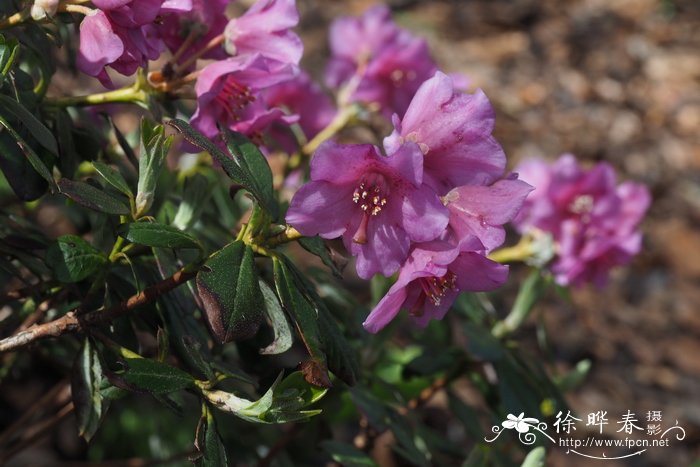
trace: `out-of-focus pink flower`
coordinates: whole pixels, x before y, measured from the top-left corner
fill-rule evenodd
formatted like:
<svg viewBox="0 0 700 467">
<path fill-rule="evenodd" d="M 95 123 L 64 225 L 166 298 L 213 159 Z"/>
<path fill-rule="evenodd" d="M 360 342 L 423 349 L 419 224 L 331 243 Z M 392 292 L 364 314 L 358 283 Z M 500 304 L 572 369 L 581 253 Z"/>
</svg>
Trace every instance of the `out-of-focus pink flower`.
<svg viewBox="0 0 700 467">
<path fill-rule="evenodd" d="M 395 128 L 392 134 L 384 140 L 384 147 L 389 154 L 406 141 L 417 142 L 425 156 L 424 169 L 424 182 L 428 184 L 440 194 L 444 194 L 454 187 L 465 185 L 488 185 L 503 176 L 506 159 L 502 148 L 492 135 L 495 117 L 494 111 L 488 99 L 480 89 L 474 94 L 455 93 L 452 78 L 438 71 L 433 77 L 423 83 L 417 91 L 402 119 L 395 115 L 393 119 Z"/>
<path fill-rule="evenodd" d="M 334 238 L 342 235 L 346 248 L 357 257 L 356 267 L 359 277 L 370 278 L 377 272 L 389 276 L 396 271 L 406 259 L 411 242 L 425 242 L 433 240 L 443 233 L 448 221 L 448 213 L 433 190 L 422 183 L 422 155 L 417 145 L 409 142 L 389 157 L 381 156 L 373 145 L 341 145 L 328 141 L 319 146 L 311 162 L 311 181 L 302 187 L 293 197 L 286 217 L 286 221 L 306 236 L 319 235 L 324 238 Z"/>
<path fill-rule="evenodd" d="M 291 114 L 296 114 L 299 118 L 298 123 L 308 141 L 328 125 L 335 115 L 336 111 L 334 104 L 328 95 L 324 93 L 318 84 L 314 82 L 306 72 L 302 71 L 294 79 L 278 84 L 267 89 L 264 94 L 267 102 L 270 106 L 285 108 Z"/>
<path fill-rule="evenodd" d="M 362 325 L 370 332 L 375 333 L 383 328 L 403 309 L 407 310 L 412 318 L 418 325 L 425 327 L 431 319 L 442 319 L 461 291 L 489 291 L 500 287 L 507 279 L 508 267 L 491 261 L 478 251 L 470 251 L 470 248 L 478 248 L 478 241 L 471 240 L 472 246 L 461 245 L 462 248 L 443 241 L 418 244 L 412 250 L 408 259 L 401 269 L 397 281 L 372 311 Z"/>
<path fill-rule="evenodd" d="M 163 49 L 163 45 L 154 25 L 159 14 L 177 11 L 184 12 L 192 7 L 190 0 L 118 0 L 96 0 L 92 3 L 98 8 L 85 16 L 80 26 L 80 44 L 76 62 L 79 69 L 89 75 L 97 77 L 106 88 L 114 86 L 104 67 L 109 66 L 123 75 L 131 75 L 140 67 L 145 66 L 147 61 L 157 59 Z"/>
<path fill-rule="evenodd" d="M 223 33 L 228 21 L 225 12 L 227 6 L 232 0 L 191 0 L 192 8 L 186 12 L 174 11 L 168 14 L 163 14 L 157 31 L 169 50 L 175 54 L 183 45 L 186 49 L 181 52 L 178 58 L 178 63 L 186 60 L 196 52 L 203 49 L 210 40 Z M 210 50 L 200 57 L 207 59 L 223 59 L 227 56 L 222 46 Z"/>
<path fill-rule="evenodd" d="M 231 55 L 259 54 L 267 58 L 281 62 L 298 65 L 303 52 L 303 45 L 300 38 L 290 29 L 298 24 L 299 17 L 294 0 L 258 0 L 243 16 L 230 20 L 225 29 L 225 45 L 227 52 Z"/>
<path fill-rule="evenodd" d="M 349 100 L 370 103 L 377 103 L 388 118 L 395 113 L 403 115 L 420 84 L 434 74 L 437 68 L 430 55 L 425 41 L 414 36 L 407 31 L 398 27 L 391 18 L 390 10 L 385 6 L 376 6 L 369 9 L 360 17 L 346 17 L 335 20 L 330 27 L 330 40 L 331 56 L 326 72 L 326 81 L 330 88 L 339 88 L 352 80 L 359 80 L 357 88 Z"/>
<path fill-rule="evenodd" d="M 287 116 L 282 109 L 268 106 L 262 95 L 262 91 L 270 87 L 293 78 L 296 72 L 295 67 L 268 60 L 258 54 L 235 57 L 213 63 L 205 67 L 198 77 L 195 87 L 197 98 L 197 107 L 190 124 L 212 140 L 219 140 L 219 132 L 217 124 L 252 137 L 258 135 L 274 121 L 282 121 L 286 123 L 296 122 L 296 116 Z"/>
<path fill-rule="evenodd" d="M 535 229 L 550 233 L 556 243 L 556 257 L 551 269 L 558 283 L 565 285 L 581 285 L 590 281 L 601 288 L 607 283 L 609 270 L 614 266 L 627 264 L 641 250 L 641 235 L 639 225 L 650 203 L 650 195 L 646 187 L 638 183 L 628 182 L 617 185 L 614 169 L 602 161 L 589 170 L 582 170 L 573 155 L 564 154 L 551 166 L 540 160 L 526 161 L 517 168 L 521 178 L 533 184 L 536 188 L 526 202 L 521 212 L 514 222 L 522 233 Z"/>
</svg>

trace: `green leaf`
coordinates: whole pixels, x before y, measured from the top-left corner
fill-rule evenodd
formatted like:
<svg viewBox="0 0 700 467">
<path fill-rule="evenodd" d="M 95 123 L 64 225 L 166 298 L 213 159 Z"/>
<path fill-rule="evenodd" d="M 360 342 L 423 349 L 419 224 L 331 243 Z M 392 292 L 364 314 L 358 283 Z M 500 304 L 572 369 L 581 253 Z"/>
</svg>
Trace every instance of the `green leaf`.
<svg viewBox="0 0 700 467">
<path fill-rule="evenodd" d="M 127 224 L 121 224 L 117 231 L 118 234 L 133 243 L 137 243 L 151 247 L 157 247 L 177 249 L 184 248 L 201 249 L 202 247 L 197 240 L 188 234 L 174 227 L 154 222 L 136 222 Z"/>
<path fill-rule="evenodd" d="M 330 454 L 333 460 L 345 467 L 376 467 L 377 465 L 366 453 L 349 444 L 338 441 L 328 440 L 320 443 L 321 447 Z"/>
<path fill-rule="evenodd" d="M 233 414 L 242 419 L 256 423 L 284 423 L 305 420 L 320 413 L 320 410 L 303 410 L 309 406 L 320 400 L 326 393 L 328 389 L 315 387 L 306 382 L 303 375 L 296 371 L 280 382 L 281 374 L 266 393 L 258 400 L 253 402 L 223 391 L 202 391 L 203 395 L 219 409 Z"/>
<path fill-rule="evenodd" d="M 517 329 L 526 319 L 548 286 L 547 282 L 538 269 L 533 269 L 529 275 L 522 284 L 519 291 L 514 304 L 508 316 L 502 321 L 496 324 L 492 330 L 494 336 L 501 337 Z"/>
<path fill-rule="evenodd" d="M 224 133 L 224 137 L 232 146 L 235 159 L 226 154 L 207 138 L 184 121 L 179 119 L 173 119 L 166 122 L 179 131 L 185 140 L 199 148 L 210 153 L 212 157 L 218 161 L 228 176 L 236 183 L 242 186 L 252 194 L 258 202 L 274 219 L 277 215 L 278 208 L 272 193 L 272 183 L 271 172 L 266 160 L 255 146 L 251 142 L 246 142 L 238 135 Z"/>
<path fill-rule="evenodd" d="M 309 383 L 322 387 L 331 387 L 326 359 L 322 345 L 317 312 L 314 308 L 301 293 L 285 261 L 274 257 L 273 262 L 274 279 L 278 295 L 284 308 L 290 316 L 311 358 L 310 360 L 302 363 L 302 371 Z"/>
<path fill-rule="evenodd" d="M 103 377 L 101 364 L 98 354 L 88 338 L 86 338 L 80 351 L 77 356 L 73 366 L 71 382 L 71 391 L 80 434 L 88 443 L 99 427 L 109 405 L 109 400 L 104 400 L 100 388 Z"/>
<path fill-rule="evenodd" d="M 205 467 L 223 467 L 228 465 L 227 457 L 225 447 L 218 432 L 214 417 L 209 414 L 201 418 L 197 429 L 196 446 L 202 456 L 195 461 L 195 465 Z"/>
<path fill-rule="evenodd" d="M 141 358 L 128 358 L 123 361 L 125 368 L 123 373 L 117 375 L 120 379 L 126 385 L 128 389 L 145 391 L 155 395 L 161 395 L 181 390 L 190 387 L 194 385 L 194 378 L 189 374 L 175 367 L 149 359 Z"/>
<path fill-rule="evenodd" d="M 9 123 L 5 118 L 0 117 L 0 124 L 9 132 L 32 166 L 42 178 L 44 178 L 55 191 L 56 188 L 56 184 L 51 173 L 39 156 L 34 150 Z"/>
<path fill-rule="evenodd" d="M 274 292 L 267 284 L 264 280 L 260 279 L 259 284 L 264 300 L 266 313 L 274 332 L 274 341 L 264 348 L 260 350 L 260 354 L 269 355 L 279 354 L 288 350 L 292 346 L 293 342 L 292 330 L 277 297 Z"/>
<path fill-rule="evenodd" d="M 546 452 L 544 447 L 540 446 L 530 451 L 522 463 L 521 467 L 544 467 L 545 463 Z"/>
<path fill-rule="evenodd" d="M 46 262 L 52 269 L 57 279 L 62 282 L 69 283 L 80 281 L 95 274 L 107 264 L 108 260 L 106 256 L 80 237 L 73 235 L 65 235 L 58 238 L 56 242 L 49 247 L 46 254 Z"/>
<path fill-rule="evenodd" d="M 162 125 L 156 125 L 144 118 L 141 123 L 141 140 L 139 164 L 139 175 L 136 200 L 136 218 L 148 211 L 153 203 L 157 181 L 164 162 L 172 142 L 172 136 L 166 138 L 164 134 L 164 129 Z"/>
<path fill-rule="evenodd" d="M 463 327 L 467 341 L 467 351 L 471 354 L 476 356 L 483 360 L 492 362 L 501 358 L 504 353 L 504 348 L 500 341 L 491 334 L 488 329 L 472 322 L 465 322 Z"/>
<path fill-rule="evenodd" d="M 234 340 L 251 338 L 256 334 L 263 321 L 264 300 L 259 286 L 253 251 L 249 246 L 239 240 L 226 246 L 206 262 L 204 268 L 197 274 L 196 285 L 204 307 L 208 323 L 213 335 L 222 343 Z"/>
<path fill-rule="evenodd" d="M 274 196 L 272 172 L 266 158 L 261 152 L 258 147 L 242 134 L 223 128 L 223 137 L 229 151 L 238 163 L 247 179 L 243 186 L 253 194 L 261 205 L 271 216 L 275 220 L 278 214 L 278 206 Z"/>
<path fill-rule="evenodd" d="M 181 229 L 186 229 L 195 223 L 199 218 L 201 213 L 212 194 L 209 181 L 204 175 L 196 174 L 192 177 L 185 179 L 182 199 L 175 217 L 171 224 Z"/>
<path fill-rule="evenodd" d="M 83 206 L 93 210 L 109 214 L 122 215 L 126 215 L 130 213 L 129 207 L 122 201 L 86 183 L 63 178 L 58 181 L 58 185 L 60 192 L 77 203 Z"/>
<path fill-rule="evenodd" d="M 92 164 L 96 171 L 111 185 L 129 198 L 133 198 L 134 195 L 126 181 L 119 171 L 106 164 L 99 161 L 93 161 Z"/>
<path fill-rule="evenodd" d="M 0 166 L 10 186 L 17 196 L 19 198 L 24 201 L 32 201 L 42 196 L 46 191 L 48 185 L 45 179 L 35 170 L 25 154 L 9 132 L 0 130 Z"/>
<path fill-rule="evenodd" d="M 58 147 L 53 133 L 26 108 L 20 103 L 6 95 L 0 93 L 0 109 L 4 108 L 16 116 L 38 142 L 53 154 L 58 154 Z"/>
<path fill-rule="evenodd" d="M 19 43 L 16 38 L 6 38 L 0 34 L 0 83 L 1 85 L 4 78 L 13 66 L 19 47 Z"/>
<path fill-rule="evenodd" d="M 331 255 L 331 253 L 324 240 L 317 236 L 313 237 L 303 237 L 298 240 L 298 243 L 307 251 L 319 257 L 326 266 L 330 268 L 333 274 L 338 278 L 342 278 L 342 267 L 335 261 Z"/>
</svg>

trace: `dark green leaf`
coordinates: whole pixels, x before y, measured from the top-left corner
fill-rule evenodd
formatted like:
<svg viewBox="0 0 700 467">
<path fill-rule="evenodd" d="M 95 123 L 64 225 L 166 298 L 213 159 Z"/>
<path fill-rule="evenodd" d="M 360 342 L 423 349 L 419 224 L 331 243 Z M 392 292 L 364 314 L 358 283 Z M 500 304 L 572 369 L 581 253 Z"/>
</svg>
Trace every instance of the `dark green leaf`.
<svg viewBox="0 0 700 467">
<path fill-rule="evenodd" d="M 20 103 L 6 95 L 0 93 L 0 109 L 5 109 L 15 115 L 20 122 L 25 126 L 36 140 L 53 154 L 58 154 L 58 147 L 54 136 L 51 131 L 28 110 Z"/>
<path fill-rule="evenodd" d="M 189 387 L 194 384 L 194 378 L 186 372 L 172 366 L 149 359 L 142 358 L 124 359 L 124 364 L 125 368 L 123 373 L 117 375 L 126 385 L 130 389 L 146 391 L 155 395 L 165 394 L 181 390 Z"/>
<path fill-rule="evenodd" d="M 248 181 L 244 185 L 256 198 L 263 208 L 270 214 L 273 219 L 276 219 L 278 212 L 278 206 L 274 197 L 272 173 L 267 160 L 255 144 L 242 134 L 223 128 L 223 137 L 229 151 L 238 163 Z"/>
<path fill-rule="evenodd" d="M 259 284 L 264 300 L 266 313 L 274 332 L 274 341 L 264 348 L 260 350 L 260 354 L 270 355 L 282 353 L 288 350 L 293 344 L 292 330 L 277 297 L 274 292 L 267 284 L 264 280 L 260 279 Z"/>
<path fill-rule="evenodd" d="M 226 451 L 220 436 L 218 432 L 215 420 L 212 415 L 207 417 L 203 416 L 200 420 L 197 430 L 196 445 L 202 456 L 195 461 L 195 465 L 206 467 L 223 467 L 228 465 Z"/>
<path fill-rule="evenodd" d="M 111 185 L 128 197 L 133 197 L 133 194 L 128 184 L 119 171 L 99 161 L 93 161 L 92 163 L 96 171 Z"/>
<path fill-rule="evenodd" d="M 68 112 L 64 109 L 56 110 L 55 123 L 55 130 L 58 142 L 59 152 L 58 166 L 63 176 L 72 179 L 80 162 L 76 152 L 75 141 L 73 137 L 73 122 Z"/>
<path fill-rule="evenodd" d="M 197 240 L 191 236 L 172 226 L 151 222 L 136 222 L 134 223 L 124 224 L 120 225 L 117 231 L 119 235 L 132 242 L 152 247 L 157 247 L 177 249 L 184 248 L 194 248 L 201 249 L 201 246 Z"/>
<path fill-rule="evenodd" d="M 463 327 L 467 340 L 467 349 L 469 353 L 476 356 L 485 361 L 494 361 L 499 359 L 503 356 L 504 350 L 503 346 L 500 341 L 493 336 L 486 328 L 472 322 L 465 322 Z"/>
<path fill-rule="evenodd" d="M 56 242 L 49 247 L 46 254 L 46 262 L 52 269 L 57 279 L 65 283 L 77 282 L 95 274 L 108 263 L 107 257 L 83 239 L 74 235 L 65 235 L 58 238 Z"/>
<path fill-rule="evenodd" d="M 0 34 L 0 85 L 3 79 L 7 74 L 13 65 L 19 49 L 19 44 L 16 38 L 6 38 Z"/>
<path fill-rule="evenodd" d="M 317 312 L 314 308 L 301 293 L 291 273 L 283 260 L 275 258 L 273 261 L 274 277 L 277 292 L 285 309 L 295 324 L 298 332 L 312 360 L 302 363 L 302 370 L 308 382 L 323 387 L 331 387 L 326 359 L 322 345 Z"/>
<path fill-rule="evenodd" d="M 239 240 L 225 247 L 207 261 L 203 269 L 197 274 L 196 285 L 204 306 L 208 324 L 214 336 L 222 343 L 234 340 L 251 338 L 256 334 L 264 319 L 264 300 L 259 287 L 257 273 L 252 249 Z"/>
<path fill-rule="evenodd" d="M 311 253 L 319 257 L 325 265 L 329 267 L 335 276 L 341 278 L 342 276 L 342 267 L 335 261 L 331 255 L 331 253 L 324 240 L 317 236 L 313 237 L 303 237 L 298 240 L 299 244 L 305 249 Z"/>
<path fill-rule="evenodd" d="M 51 173 L 39 156 L 34 150 L 9 123 L 5 118 L 0 117 L 0 124 L 9 132 L 32 166 L 49 184 L 54 189 L 56 189 L 56 184 Z"/>
<path fill-rule="evenodd" d="M 320 444 L 323 449 L 330 454 L 333 460 L 345 467 L 376 467 L 377 465 L 366 453 L 349 444 L 338 441 L 327 440 L 329 441 L 324 441 Z"/>
<path fill-rule="evenodd" d="M 48 185 L 46 180 L 35 170 L 25 154 L 9 132 L 0 130 L 0 166 L 10 186 L 20 200 L 27 201 L 32 201 L 42 196 L 46 191 Z"/>
<path fill-rule="evenodd" d="M 196 173 L 193 177 L 187 178 L 184 182 L 182 201 L 178 207 L 177 213 L 172 222 L 173 225 L 181 229 L 186 229 L 195 223 L 199 219 L 200 215 L 212 193 L 209 180 L 204 176 Z"/>
<path fill-rule="evenodd" d="M 93 210 L 110 214 L 123 215 L 129 214 L 130 210 L 128 206 L 121 200 L 110 195 L 86 183 L 63 178 L 58 181 L 58 185 L 60 192 L 77 203 L 88 208 Z"/>
<path fill-rule="evenodd" d="M 78 354 L 74 363 L 71 381 L 71 390 L 80 434 L 88 443 L 99 427 L 109 405 L 109 401 L 103 399 L 100 389 L 102 378 L 102 369 L 98 353 L 86 337 L 81 350 Z"/>
<path fill-rule="evenodd" d="M 138 159 L 135 154 L 133 148 L 131 147 L 121 131 L 119 129 L 114 123 L 113 119 L 109 116 L 107 116 L 114 130 L 116 139 L 120 147 L 131 164 L 137 169 L 139 165 Z"/>
</svg>

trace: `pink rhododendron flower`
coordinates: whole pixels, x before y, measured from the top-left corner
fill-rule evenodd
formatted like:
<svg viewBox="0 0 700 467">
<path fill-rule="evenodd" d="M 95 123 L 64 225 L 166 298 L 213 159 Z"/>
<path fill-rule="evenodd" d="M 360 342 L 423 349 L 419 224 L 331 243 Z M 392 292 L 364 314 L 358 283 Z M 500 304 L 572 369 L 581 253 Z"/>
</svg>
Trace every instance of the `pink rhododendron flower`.
<svg viewBox="0 0 700 467">
<path fill-rule="evenodd" d="M 266 102 L 271 106 L 284 108 L 291 114 L 296 114 L 299 118 L 298 123 L 307 140 L 311 139 L 330 123 L 336 113 L 336 109 L 332 101 L 312 79 L 306 72 L 301 71 L 295 78 L 271 87 L 264 92 Z"/>
<path fill-rule="evenodd" d="M 76 62 L 79 69 L 89 75 L 97 77 L 106 88 L 114 86 L 104 67 L 109 66 L 123 75 L 131 75 L 140 67 L 145 66 L 147 61 L 157 59 L 163 49 L 163 44 L 153 24 L 161 13 L 188 11 L 192 6 L 190 0 L 118 0 L 96 0 L 92 3 L 98 8 L 84 18 L 80 26 L 80 44 Z"/>
<path fill-rule="evenodd" d="M 479 249 L 479 242 L 472 237 L 458 247 L 446 242 L 434 242 L 419 244 L 412 248 L 410 256 L 400 271 L 397 281 L 372 311 L 362 325 L 370 332 L 375 333 L 383 328 L 403 309 L 407 310 L 411 317 L 418 325 L 425 327 L 431 319 L 442 319 L 461 291 L 489 291 L 500 287 L 507 279 L 508 267 L 491 261 L 478 251 L 468 251 L 473 248 Z"/>
<path fill-rule="evenodd" d="M 389 157 L 380 156 L 377 147 L 370 145 L 341 145 L 328 141 L 319 146 L 311 162 L 311 181 L 300 188 L 291 201 L 286 221 L 306 236 L 319 235 L 324 238 L 334 238 L 342 235 L 345 246 L 357 259 L 357 272 L 360 277 L 369 278 L 376 273 L 390 275 L 398 269 L 407 257 L 411 242 L 426 242 L 434 239 L 444 232 L 448 221 L 448 213 L 433 190 L 422 183 L 422 154 L 417 145 L 408 142 Z"/>
<path fill-rule="evenodd" d="M 299 24 L 299 17 L 294 0 L 258 0 L 243 16 L 230 20 L 225 29 L 225 45 L 227 52 L 231 55 L 241 55 L 257 53 L 263 56 L 280 62 L 298 65 L 303 52 L 303 45 L 300 38 L 289 29 Z"/>
<path fill-rule="evenodd" d="M 402 116 L 420 84 L 434 74 L 437 68 L 430 55 L 425 41 L 398 27 L 391 18 L 390 10 L 385 6 L 376 6 L 369 9 L 360 17 L 346 17 L 335 20 L 330 27 L 330 40 L 331 56 L 326 73 L 326 81 L 330 88 L 338 88 L 355 79 L 360 79 L 357 87 L 350 100 L 371 103 L 378 103 L 387 116 L 397 113 Z"/>
<path fill-rule="evenodd" d="M 296 121 L 296 117 L 286 115 L 283 110 L 269 106 L 263 98 L 261 92 L 265 89 L 291 79 L 295 76 L 296 71 L 295 67 L 268 60 L 258 54 L 235 57 L 212 63 L 204 68 L 198 78 L 195 87 L 197 98 L 197 107 L 190 124 L 212 140 L 220 139 L 217 124 L 252 137 L 258 135 L 274 121 L 282 121 L 289 123 Z"/>
<path fill-rule="evenodd" d="M 506 159 L 502 147 L 491 135 L 494 125 L 494 111 L 488 99 L 480 89 L 474 94 L 455 93 L 452 78 L 440 72 L 436 72 L 434 76 L 422 84 L 413 98 L 403 118 L 393 117 L 395 129 L 392 134 L 383 140 L 387 153 L 391 153 L 405 141 L 417 142 L 425 156 L 424 167 L 424 182 L 428 184 L 441 195 L 455 187 L 465 185 L 488 185 L 503 176 Z"/>
<path fill-rule="evenodd" d="M 606 285 L 609 271 L 613 266 L 627 264 L 641 249 L 641 233 L 638 227 L 650 203 L 650 194 L 644 185 L 628 182 L 616 185 L 614 169 L 608 164 L 603 162 L 586 171 L 581 168 L 573 155 L 565 154 L 550 166 L 539 160 L 528 161 L 518 167 L 521 178 L 537 186 L 514 222 L 521 232 L 527 232 L 535 229 L 550 233 L 556 244 L 556 257 L 551 269 L 558 283 L 565 285 L 580 285 L 588 281 L 600 286 Z"/>
</svg>

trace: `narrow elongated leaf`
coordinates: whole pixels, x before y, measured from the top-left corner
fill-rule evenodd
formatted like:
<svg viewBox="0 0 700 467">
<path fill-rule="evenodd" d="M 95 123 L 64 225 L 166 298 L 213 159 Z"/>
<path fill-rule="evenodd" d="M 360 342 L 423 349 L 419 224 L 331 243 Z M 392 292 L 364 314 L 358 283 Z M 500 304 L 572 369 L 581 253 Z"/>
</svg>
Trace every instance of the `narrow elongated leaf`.
<svg viewBox="0 0 700 467">
<path fill-rule="evenodd" d="M 139 165 L 139 175 L 136 200 L 136 215 L 138 216 L 147 212 L 153 203 L 157 181 L 165 159 L 172 142 L 172 136 L 166 138 L 164 134 L 164 129 L 162 125 L 156 125 L 144 118 L 141 123 L 141 139 Z"/>
<path fill-rule="evenodd" d="M 521 466 L 522 467 L 542 467 L 545 465 L 546 451 L 543 446 L 539 446 L 534 449 L 528 453 Z"/>
<path fill-rule="evenodd" d="M 218 432 L 214 417 L 209 414 L 204 416 L 200 420 L 197 430 L 196 445 L 202 456 L 195 460 L 195 465 L 203 467 L 219 467 L 228 465 L 227 457 L 225 447 Z"/>
<path fill-rule="evenodd" d="M 335 276 L 341 278 L 342 276 L 342 266 L 335 261 L 331 255 L 331 253 L 324 240 L 317 236 L 313 237 L 304 237 L 299 239 L 298 242 L 304 249 L 319 257 L 325 265 L 329 267 Z"/>
<path fill-rule="evenodd" d="M 0 124 L 9 132 L 32 166 L 49 184 L 54 189 L 56 189 L 56 184 L 51 173 L 44 163 L 34 150 L 9 123 L 5 118 L 0 117 Z"/>
<path fill-rule="evenodd" d="M 86 183 L 63 178 L 59 180 L 58 185 L 60 192 L 77 203 L 90 209 L 108 214 L 123 215 L 129 214 L 130 210 L 128 206 L 120 200 Z"/>
<path fill-rule="evenodd" d="M 125 224 L 120 225 L 117 231 L 119 235 L 125 238 L 131 242 L 153 247 L 171 248 L 175 249 L 184 248 L 194 248 L 201 249 L 201 246 L 195 238 L 180 230 L 171 226 L 153 222 L 137 222 L 133 223 Z"/>
<path fill-rule="evenodd" d="M 277 297 L 274 292 L 267 284 L 264 280 L 260 279 L 259 284 L 264 300 L 266 313 L 274 332 L 274 340 L 266 348 L 259 350 L 261 354 L 271 355 L 285 352 L 292 346 L 293 340 L 291 328 Z"/>
<path fill-rule="evenodd" d="M 337 441 L 330 441 L 324 441 L 320 444 L 323 449 L 330 454 L 334 461 L 346 467 L 376 467 L 377 465 L 367 454 L 350 444 Z"/>
<path fill-rule="evenodd" d="M 259 285 L 252 249 L 239 240 L 228 245 L 207 261 L 203 270 L 197 274 L 196 285 L 204 306 L 208 324 L 214 336 L 223 343 L 233 340 L 252 338 L 256 333 L 263 321 L 264 300 Z"/>
<path fill-rule="evenodd" d="M 36 140 L 53 154 L 58 154 L 58 148 L 56 140 L 52 132 L 28 110 L 20 103 L 6 95 L 0 93 L 0 109 L 6 109 L 13 114 L 29 131 Z M 6 119 L 8 115 L 3 115 Z"/>
<path fill-rule="evenodd" d="M 46 191 L 48 185 L 46 180 L 35 170 L 25 154 L 9 132 L 0 129 L 0 166 L 9 184 L 17 197 L 24 201 L 32 201 L 42 196 Z"/>
<path fill-rule="evenodd" d="M 266 158 L 261 152 L 258 147 L 242 134 L 223 128 L 223 137 L 229 151 L 236 160 L 241 168 L 247 180 L 247 184 L 243 184 L 256 198 L 264 209 L 268 211 L 273 219 L 277 219 L 278 207 L 274 197 L 272 172 Z"/>
<path fill-rule="evenodd" d="M 142 358 L 124 359 L 124 364 L 125 368 L 123 373 L 117 375 L 125 384 L 128 389 L 145 391 L 155 395 L 165 394 L 181 390 L 189 387 L 194 384 L 194 378 L 184 371 L 169 365 L 154 360 Z"/>
<path fill-rule="evenodd" d="M 252 194 L 258 202 L 274 219 L 277 215 L 278 208 L 273 196 L 271 172 L 266 160 L 257 148 L 249 141 L 243 139 L 242 135 L 224 132 L 224 136 L 235 159 L 228 155 L 202 134 L 180 119 L 173 119 L 166 122 L 179 131 L 188 142 L 201 149 L 210 153 L 212 157 L 218 161 L 226 173 L 233 181 L 242 186 Z"/>
<path fill-rule="evenodd" d="M 12 67 L 17 54 L 19 44 L 16 38 L 6 38 L 0 34 L 0 84 L 2 84 L 3 79 Z"/>
<path fill-rule="evenodd" d="M 56 242 L 49 247 L 46 254 L 46 262 L 52 269 L 57 279 L 67 283 L 77 282 L 95 274 L 109 262 L 106 255 L 96 249 L 90 244 L 78 236 L 72 235 L 65 235 L 58 238 Z"/>
<path fill-rule="evenodd" d="M 102 367 L 97 353 L 90 340 L 86 338 L 81 350 L 78 354 L 74 363 L 71 381 L 72 396 L 79 428 L 79 435 L 89 442 L 99 427 L 109 405 L 109 400 L 104 400 L 100 390 L 102 379 Z"/>
<path fill-rule="evenodd" d="M 131 198 L 133 197 L 133 192 L 124 178 L 119 171 L 106 164 L 99 161 L 93 161 L 92 164 L 97 172 L 111 185 L 122 193 Z"/>
<path fill-rule="evenodd" d="M 318 320 L 317 312 L 301 293 L 285 261 L 275 258 L 273 262 L 274 278 L 278 294 L 285 309 L 290 316 L 311 358 L 302 364 L 302 371 L 307 381 L 312 384 L 323 387 L 331 387 L 326 358 L 323 349 Z"/>
</svg>

